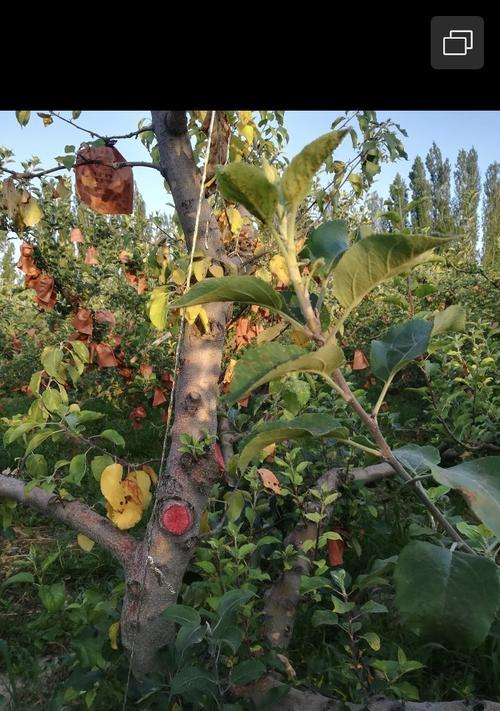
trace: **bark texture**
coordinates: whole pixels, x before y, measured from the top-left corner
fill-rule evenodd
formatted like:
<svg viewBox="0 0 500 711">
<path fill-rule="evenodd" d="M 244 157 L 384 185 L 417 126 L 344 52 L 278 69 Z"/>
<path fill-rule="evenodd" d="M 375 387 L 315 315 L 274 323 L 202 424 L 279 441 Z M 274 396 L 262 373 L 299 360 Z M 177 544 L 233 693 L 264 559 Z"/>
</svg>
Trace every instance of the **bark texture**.
<svg viewBox="0 0 500 711">
<path fill-rule="evenodd" d="M 292 688 L 287 695 L 276 704 L 267 708 L 271 711 L 344 711 L 363 711 L 368 708 L 372 711 L 500 711 L 500 703 L 486 700 L 463 700 L 422 702 L 402 701 L 375 696 L 370 699 L 364 704 L 358 704 L 341 701 L 310 690 L 306 691 Z M 266 694 L 273 688 L 284 686 L 281 682 L 271 677 L 265 677 L 254 684 L 235 690 L 235 695 L 251 698 L 258 709 Z"/>
<path fill-rule="evenodd" d="M 271 646 L 286 649 L 292 638 L 297 608 L 300 600 L 300 584 L 301 576 L 309 574 L 312 563 L 308 556 L 302 555 L 296 559 L 295 566 L 290 570 L 284 571 L 280 577 L 265 593 L 264 616 L 264 635 Z M 390 464 L 379 464 L 361 468 L 355 468 L 347 475 L 343 475 L 342 469 L 333 469 L 326 472 L 318 480 L 314 488 L 319 489 L 322 485 L 327 487 L 329 492 L 336 492 L 342 482 L 359 481 L 366 484 L 395 474 L 394 470 Z M 291 544 L 297 549 L 307 540 L 316 541 L 317 533 L 317 525 L 305 519 L 289 533 L 284 542 L 284 546 Z M 319 502 L 312 498 L 307 505 L 307 512 L 319 511 Z M 334 503 L 326 509 L 327 516 L 325 525 L 319 532 L 325 531 Z"/>
<path fill-rule="evenodd" d="M 158 667 L 157 651 L 172 640 L 174 630 L 172 625 L 162 618 L 162 611 L 176 602 L 187 567 L 198 542 L 200 518 L 206 507 L 208 494 L 218 472 L 212 450 L 198 461 L 179 451 L 181 434 L 201 437 L 204 429 L 213 435 L 217 430 L 217 398 L 226 323 L 230 307 L 225 303 L 205 305 L 210 324 L 209 333 L 201 333 L 195 325 L 186 327 L 181 353 L 175 395 L 175 413 L 169 453 L 165 468 L 160 473 L 154 508 L 143 543 L 138 547 L 128 579 L 121 621 L 122 641 L 131 656 L 134 674 L 141 675 Z M 187 247 L 191 249 L 199 198 L 201 177 L 195 163 L 186 127 L 185 112 L 154 111 L 152 115 L 154 132 L 159 146 L 161 172 L 169 185 L 185 236 Z M 203 198 L 196 247 L 215 260 L 223 263 L 225 254 L 219 228 L 207 202 Z M 174 535 L 161 528 L 161 513 L 174 502 L 187 508 L 192 518 L 192 527 L 182 535 Z"/>
</svg>

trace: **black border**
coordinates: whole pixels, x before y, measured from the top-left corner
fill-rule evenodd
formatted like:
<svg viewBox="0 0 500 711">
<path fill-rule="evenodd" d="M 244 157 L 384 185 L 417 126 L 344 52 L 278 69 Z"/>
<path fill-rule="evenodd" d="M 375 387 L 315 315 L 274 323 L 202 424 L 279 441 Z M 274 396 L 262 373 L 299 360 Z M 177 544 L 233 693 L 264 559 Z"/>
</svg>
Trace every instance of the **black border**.
<svg viewBox="0 0 500 711">
<path fill-rule="evenodd" d="M 382 5 L 371 13 L 360 1 L 348 11 L 332 7 L 239 5 L 249 13 L 239 16 L 237 5 L 211 6 L 205 18 L 194 5 L 184 9 L 197 23 L 195 27 L 166 15 L 164 33 L 161 19 L 153 11 L 146 31 L 140 21 L 127 29 L 123 40 L 119 24 L 108 32 L 99 24 L 86 26 L 84 39 L 80 30 L 67 48 L 42 53 L 39 66 L 36 53 L 16 51 L 15 58 L 5 49 L 0 108 L 13 111 L 25 107 L 59 110 L 145 110 L 153 108 L 188 109 L 252 109 L 325 110 L 361 109 L 461 110 L 500 109 L 499 74 L 500 24 L 492 12 L 468 9 L 460 14 L 480 15 L 485 20 L 485 64 L 483 70 L 434 70 L 430 63 L 430 23 L 433 16 L 447 14 L 444 10 L 415 14 L 412 4 L 401 4 L 396 10 Z"/>
</svg>

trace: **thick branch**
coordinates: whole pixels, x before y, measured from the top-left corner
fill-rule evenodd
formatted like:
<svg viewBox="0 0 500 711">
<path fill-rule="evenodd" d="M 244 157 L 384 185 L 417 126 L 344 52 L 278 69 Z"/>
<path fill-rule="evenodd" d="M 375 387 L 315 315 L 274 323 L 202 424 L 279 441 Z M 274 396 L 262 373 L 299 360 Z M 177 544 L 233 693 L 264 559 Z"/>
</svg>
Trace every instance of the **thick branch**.
<svg viewBox="0 0 500 711">
<path fill-rule="evenodd" d="M 24 482 L 11 476 L 0 474 L 0 497 L 4 497 L 14 500 L 35 510 L 82 533 L 113 554 L 125 568 L 133 556 L 138 544 L 133 537 L 119 530 L 107 519 L 99 514 L 82 502 L 76 501 L 58 501 L 49 493 L 38 487 L 36 487 L 26 494 Z"/>
<path fill-rule="evenodd" d="M 278 580 L 266 591 L 264 610 L 264 633 L 270 645 L 284 649 L 288 647 L 292 636 L 296 613 L 300 598 L 300 584 L 301 576 L 309 574 L 312 563 L 308 557 L 301 555 L 296 561 L 293 568 L 284 572 Z M 333 469 L 328 471 L 319 478 L 314 488 L 318 489 L 322 486 L 326 486 L 329 493 L 337 491 L 342 481 L 356 481 L 368 484 L 396 474 L 394 468 L 389 464 L 384 463 L 361 468 L 354 468 L 343 480 L 342 469 Z M 284 547 L 291 543 L 297 549 L 307 540 L 315 541 L 318 533 L 316 524 L 306 520 L 297 525 L 288 535 L 284 542 Z M 318 499 L 311 499 L 308 509 L 309 513 L 314 510 L 314 506 L 318 507 Z M 327 524 L 333 508 L 333 504 L 326 508 L 325 526 Z"/>
<path fill-rule="evenodd" d="M 500 711 L 500 703 L 484 700 L 431 701 L 427 702 L 400 701 L 378 696 L 368 699 L 366 703 L 358 704 L 343 701 L 312 691 L 304 691 L 293 687 L 277 704 L 267 708 L 271 711 L 331 711 L 343 711 L 347 708 L 351 711 L 361 711 L 365 709 L 372 711 L 473 711 L 477 709 L 484 711 Z M 273 688 L 278 688 L 284 685 L 278 680 L 270 676 L 264 678 L 253 684 L 247 686 L 234 689 L 235 696 L 251 698 L 258 709 L 266 694 Z"/>
</svg>

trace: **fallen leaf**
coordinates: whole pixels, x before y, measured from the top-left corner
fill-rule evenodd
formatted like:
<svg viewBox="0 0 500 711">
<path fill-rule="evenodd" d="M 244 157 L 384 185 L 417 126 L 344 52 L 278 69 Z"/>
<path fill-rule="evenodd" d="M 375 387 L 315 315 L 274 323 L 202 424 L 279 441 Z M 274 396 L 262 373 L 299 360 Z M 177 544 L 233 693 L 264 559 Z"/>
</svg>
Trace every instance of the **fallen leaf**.
<svg viewBox="0 0 500 711">
<path fill-rule="evenodd" d="M 95 544 L 95 542 L 80 532 L 77 536 L 77 541 L 79 546 L 86 552 L 90 552 L 93 548 Z"/>
<path fill-rule="evenodd" d="M 281 494 L 281 487 L 279 482 L 277 478 L 274 473 L 270 470 L 266 468 L 258 468 L 257 471 L 262 481 L 264 488 L 277 494 Z"/>
<path fill-rule="evenodd" d="M 345 545 L 343 540 L 328 540 L 328 550 L 329 562 L 331 566 L 337 566 L 343 564 L 343 554 Z"/>
</svg>

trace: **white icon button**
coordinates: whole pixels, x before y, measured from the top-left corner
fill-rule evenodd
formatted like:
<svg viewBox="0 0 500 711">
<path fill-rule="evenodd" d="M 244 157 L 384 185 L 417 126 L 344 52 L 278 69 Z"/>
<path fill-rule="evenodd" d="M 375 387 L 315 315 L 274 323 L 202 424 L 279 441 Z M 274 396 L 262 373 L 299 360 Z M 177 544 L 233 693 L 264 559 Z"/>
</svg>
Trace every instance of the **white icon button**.
<svg viewBox="0 0 500 711">
<path fill-rule="evenodd" d="M 450 30 L 448 36 L 443 37 L 443 56 L 465 56 L 469 51 L 473 49 L 473 30 Z"/>
</svg>

